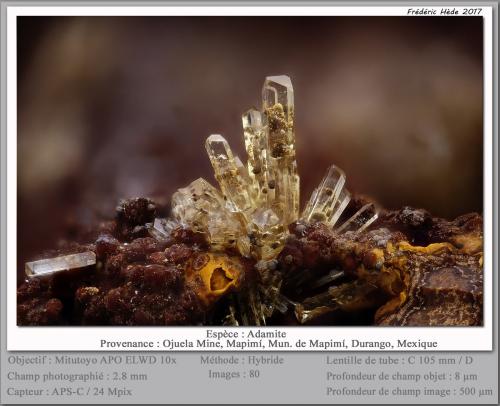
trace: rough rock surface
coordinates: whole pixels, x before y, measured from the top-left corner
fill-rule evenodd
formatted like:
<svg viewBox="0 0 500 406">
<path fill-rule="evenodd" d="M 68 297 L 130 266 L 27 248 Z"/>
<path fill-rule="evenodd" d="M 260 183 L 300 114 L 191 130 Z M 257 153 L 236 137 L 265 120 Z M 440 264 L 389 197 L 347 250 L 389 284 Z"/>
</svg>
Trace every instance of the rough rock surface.
<svg viewBox="0 0 500 406">
<path fill-rule="evenodd" d="M 285 293 L 293 299 L 301 301 L 307 299 L 318 308 L 325 305 L 316 294 L 314 280 L 323 277 L 331 270 L 342 270 L 345 274 L 339 281 L 339 286 L 332 290 L 326 300 L 335 304 L 329 309 L 350 312 L 370 309 L 375 310 L 373 323 L 380 325 L 410 326 L 481 325 L 483 312 L 482 219 L 479 214 L 468 214 L 450 222 L 432 217 L 425 211 L 406 207 L 398 211 L 384 212 L 369 232 L 358 235 L 351 234 L 337 235 L 319 223 L 313 226 L 295 225 L 292 229 L 293 233 L 279 257 L 282 271 L 285 275 Z"/>
<path fill-rule="evenodd" d="M 18 288 L 18 325 L 69 324 L 108 325 L 140 325 L 197 324 L 203 322 L 205 312 L 195 293 L 186 287 L 186 280 L 182 265 L 197 252 L 204 248 L 199 239 L 187 230 L 180 230 L 167 241 L 159 241 L 148 236 L 145 224 L 154 218 L 154 204 L 147 199 L 132 199 L 119 203 L 116 221 L 106 224 L 94 244 L 85 246 L 73 245 L 56 253 L 80 252 L 86 249 L 95 250 L 98 262 L 96 266 L 59 273 L 50 278 L 31 278 Z M 54 256 L 55 251 L 46 256 Z"/>
<path fill-rule="evenodd" d="M 309 225 L 297 223 L 290 226 L 291 233 L 284 248 L 278 257 L 275 270 L 283 275 L 282 293 L 293 301 L 307 303 L 308 298 L 315 297 L 325 300 L 321 293 L 330 285 L 327 297 L 328 311 L 344 313 L 344 317 L 339 323 L 405 326 L 481 325 L 483 312 L 482 219 L 478 214 L 463 215 L 451 222 L 435 218 L 425 211 L 406 207 L 397 211 L 382 212 L 380 217 L 367 232 L 337 234 L 321 224 Z M 201 291 L 203 285 L 200 278 L 194 279 L 187 269 L 209 261 L 209 251 L 203 236 L 181 228 L 175 229 L 169 238 L 158 240 L 149 235 L 146 225 L 154 219 L 155 205 L 149 199 L 133 199 L 119 203 L 115 220 L 101 225 L 97 239 L 92 244 L 72 244 L 41 257 L 91 250 L 97 254 L 97 265 L 78 270 L 63 272 L 47 278 L 31 278 L 18 287 L 18 325 L 190 325 L 214 323 L 213 314 L 219 312 L 214 303 L 220 299 L 221 306 L 225 306 L 225 286 L 244 290 L 245 278 L 234 279 L 231 273 L 222 274 L 215 260 L 213 268 L 219 279 L 214 282 L 220 296 Z M 291 307 L 287 314 L 269 319 L 269 324 L 297 324 Z M 344 214 L 347 218 L 366 202 L 355 198 Z M 253 267 L 253 262 L 235 258 L 247 275 Z M 333 270 L 340 272 L 326 285 L 317 284 Z M 337 324 L 338 320 L 324 319 L 323 309 L 319 318 L 325 324 Z"/>
</svg>

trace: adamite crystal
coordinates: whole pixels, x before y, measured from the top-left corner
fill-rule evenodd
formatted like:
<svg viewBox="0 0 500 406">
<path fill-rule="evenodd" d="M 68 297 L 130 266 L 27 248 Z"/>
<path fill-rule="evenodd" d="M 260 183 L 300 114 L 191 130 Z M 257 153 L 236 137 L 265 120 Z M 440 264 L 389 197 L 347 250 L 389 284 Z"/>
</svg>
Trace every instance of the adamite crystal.
<svg viewBox="0 0 500 406">
<path fill-rule="evenodd" d="M 299 215 L 299 177 L 297 171 L 295 148 L 294 113 L 294 93 L 290 78 L 286 76 L 272 76 L 265 79 L 262 92 L 263 102 L 263 112 L 265 132 L 267 140 L 267 150 L 269 174 L 269 187 L 272 191 L 272 207 L 285 224 L 289 224 L 297 219 Z"/>
<path fill-rule="evenodd" d="M 299 180 L 295 155 L 295 139 L 293 121 L 293 90 L 290 79 L 286 76 L 267 77 L 263 87 L 263 110 L 251 109 L 242 115 L 243 132 L 248 159 L 245 167 L 238 158 L 234 156 L 226 140 L 220 135 L 214 134 L 207 138 L 206 147 L 217 180 L 223 195 L 226 209 L 237 214 L 250 241 L 250 254 L 257 259 L 271 259 L 278 254 L 286 238 L 288 225 L 298 219 L 299 209 Z"/>
<path fill-rule="evenodd" d="M 358 233 L 363 231 L 371 225 L 378 217 L 377 209 L 373 203 L 368 203 L 362 207 L 350 218 L 341 226 L 337 230 L 338 233 L 352 231 Z"/>
<path fill-rule="evenodd" d="M 185 188 L 182 188 L 175 192 L 172 198 L 172 215 L 179 222 L 192 229 L 193 231 L 206 234 L 206 236 L 213 249 L 217 251 L 222 251 L 227 248 L 237 247 L 243 256 L 249 256 L 248 240 L 241 221 L 237 213 L 231 211 L 227 208 L 223 197 L 216 188 L 202 178 L 198 178 Z"/>
<path fill-rule="evenodd" d="M 218 134 L 211 135 L 206 141 L 206 149 L 222 194 L 207 182 L 200 179 L 175 193 L 172 202 L 174 219 L 196 231 L 205 233 L 215 251 L 236 246 L 244 256 L 251 256 L 258 260 L 271 260 L 279 254 L 288 234 L 288 226 L 299 219 L 305 222 L 323 222 L 333 228 L 350 200 L 350 194 L 344 187 L 346 178 L 342 170 L 332 165 L 319 186 L 314 192 L 303 213 L 299 216 L 300 181 L 298 175 L 295 148 L 294 113 L 294 94 L 290 77 L 282 75 L 266 77 L 262 91 L 262 109 L 251 108 L 242 115 L 243 134 L 247 158 L 246 166 L 234 154 L 225 138 Z M 354 215 L 339 231 L 355 231 L 367 226 L 376 219 L 376 212 L 366 207 Z"/>
<path fill-rule="evenodd" d="M 266 139 L 264 135 L 262 124 L 262 116 L 261 112 L 255 109 L 251 109 L 242 115 L 242 120 L 244 132 L 245 147 L 247 152 L 248 157 L 247 166 L 250 179 L 250 185 L 254 202 L 259 205 L 267 205 L 268 197 L 268 176 Z"/>
<path fill-rule="evenodd" d="M 328 170 L 319 187 L 315 189 L 302 215 L 303 220 L 307 222 L 323 222 L 331 226 L 333 226 L 338 218 L 337 212 L 340 211 L 339 216 L 345 207 L 350 199 L 348 192 L 345 191 L 344 186 L 346 178 L 344 172 L 335 166 L 333 164 Z"/>
<path fill-rule="evenodd" d="M 206 139 L 206 149 L 214 170 L 214 173 L 226 201 L 226 207 L 233 212 L 239 212 L 246 215 L 254 208 L 245 174 L 242 170 L 242 166 L 238 164 L 240 160 L 235 158 L 227 141 L 220 135 L 214 134 Z"/>
<path fill-rule="evenodd" d="M 38 260 L 39 261 L 27 262 L 25 265 L 25 272 L 28 277 L 33 277 L 49 275 L 57 272 L 73 270 L 82 268 L 96 264 L 96 256 L 93 251 L 85 252 L 61 256 L 53 258 Z"/>
</svg>

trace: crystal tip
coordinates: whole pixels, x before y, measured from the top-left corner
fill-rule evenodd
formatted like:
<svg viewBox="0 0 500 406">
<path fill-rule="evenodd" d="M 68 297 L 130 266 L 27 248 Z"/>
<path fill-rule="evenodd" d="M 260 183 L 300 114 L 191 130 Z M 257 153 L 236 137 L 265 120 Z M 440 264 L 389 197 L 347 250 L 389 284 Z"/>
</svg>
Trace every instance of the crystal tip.
<svg viewBox="0 0 500 406">
<path fill-rule="evenodd" d="M 267 76 L 265 80 L 265 83 L 272 82 L 274 82 L 281 85 L 285 87 L 291 87 L 292 85 L 290 77 L 286 75 L 278 75 L 274 76 Z"/>
<path fill-rule="evenodd" d="M 218 134 L 211 134 L 207 139 L 206 141 L 207 143 L 212 142 L 217 142 L 226 141 L 224 137 L 222 135 Z"/>
</svg>

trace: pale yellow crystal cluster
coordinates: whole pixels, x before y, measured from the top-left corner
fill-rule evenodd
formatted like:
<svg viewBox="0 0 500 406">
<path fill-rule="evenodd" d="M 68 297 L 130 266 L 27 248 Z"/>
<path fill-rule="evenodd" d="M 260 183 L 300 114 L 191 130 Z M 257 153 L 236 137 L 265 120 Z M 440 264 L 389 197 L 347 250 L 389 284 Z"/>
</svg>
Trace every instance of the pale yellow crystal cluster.
<svg viewBox="0 0 500 406">
<path fill-rule="evenodd" d="M 246 165 L 234 154 L 225 138 L 217 134 L 211 135 L 206 141 L 206 149 L 214 171 L 215 177 L 220 187 L 220 192 L 204 179 L 198 179 L 175 193 L 172 200 L 172 214 L 176 221 L 206 235 L 213 249 L 237 248 L 243 256 L 251 256 L 259 260 L 270 260 L 276 257 L 284 245 L 290 224 L 300 219 L 306 222 L 322 221 L 333 228 L 350 200 L 350 194 L 345 188 L 345 174 L 339 169 L 332 165 L 319 186 L 313 193 L 303 212 L 299 217 L 300 184 L 296 161 L 294 119 L 294 93 L 290 78 L 284 75 L 267 77 L 262 88 L 262 106 L 260 110 L 253 108 L 242 115 L 243 132 L 247 157 Z M 373 205 L 367 205 L 339 228 L 338 232 L 361 231 L 377 218 Z"/>
<path fill-rule="evenodd" d="M 242 115 L 242 120 L 245 145 L 248 157 L 245 166 L 233 153 L 225 138 L 217 134 L 211 135 L 206 141 L 206 149 L 214 171 L 215 177 L 220 187 L 220 192 L 203 179 L 198 179 L 185 188 L 177 190 L 172 201 L 172 212 L 174 219 L 197 231 L 205 233 L 214 248 L 236 247 L 242 255 L 266 260 L 274 258 L 282 247 L 288 231 L 288 225 L 299 218 L 299 179 L 295 154 L 294 111 L 293 90 L 289 76 L 275 76 L 266 78 L 262 93 L 263 102 L 261 110 L 251 109 Z"/>
</svg>

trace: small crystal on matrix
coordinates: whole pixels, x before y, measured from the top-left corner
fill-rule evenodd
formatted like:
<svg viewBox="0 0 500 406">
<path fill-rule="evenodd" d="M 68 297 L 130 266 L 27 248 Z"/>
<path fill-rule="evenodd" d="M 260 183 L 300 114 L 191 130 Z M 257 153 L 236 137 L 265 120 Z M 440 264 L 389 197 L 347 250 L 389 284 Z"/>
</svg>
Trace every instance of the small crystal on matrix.
<svg viewBox="0 0 500 406">
<path fill-rule="evenodd" d="M 159 218 L 155 218 L 153 223 L 149 229 L 149 233 L 155 238 L 159 240 L 169 239 L 168 238 L 173 230 L 179 225 L 176 221 L 169 219 Z"/>
<path fill-rule="evenodd" d="M 27 262 L 25 265 L 25 272 L 28 277 L 48 276 L 58 272 L 82 268 L 96 264 L 96 256 L 93 251 L 85 252 L 61 256 L 53 258 L 38 260 L 39 261 Z"/>
<path fill-rule="evenodd" d="M 378 217 L 378 213 L 374 204 L 372 203 L 368 203 L 362 207 L 350 218 L 341 226 L 336 230 L 339 233 L 352 231 L 358 233 L 363 231 L 373 223 Z"/>
<path fill-rule="evenodd" d="M 350 194 L 344 187 L 346 178 L 344 172 L 332 164 L 328 169 L 326 174 L 318 188 L 314 190 L 312 195 L 302 215 L 303 220 L 307 222 L 322 222 L 330 226 L 334 226 L 336 222 L 347 205 L 350 199 Z"/>
</svg>

